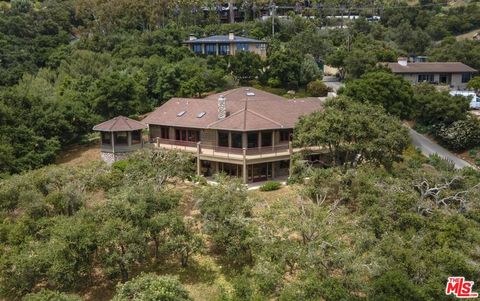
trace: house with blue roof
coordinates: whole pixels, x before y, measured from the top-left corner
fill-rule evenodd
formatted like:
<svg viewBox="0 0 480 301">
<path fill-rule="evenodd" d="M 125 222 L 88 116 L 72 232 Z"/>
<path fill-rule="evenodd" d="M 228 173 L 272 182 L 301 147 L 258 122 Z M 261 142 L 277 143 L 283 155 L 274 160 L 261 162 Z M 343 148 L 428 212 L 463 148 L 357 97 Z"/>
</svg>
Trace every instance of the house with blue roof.
<svg viewBox="0 0 480 301">
<path fill-rule="evenodd" d="M 191 34 L 189 40 L 185 41 L 184 44 L 197 54 L 222 56 L 233 55 L 239 52 L 246 51 L 252 52 L 257 54 L 262 58 L 266 58 L 266 48 L 268 42 L 249 38 L 237 36 L 233 33 L 229 33 L 229 35 L 218 35 L 202 38 L 197 38 Z"/>
</svg>

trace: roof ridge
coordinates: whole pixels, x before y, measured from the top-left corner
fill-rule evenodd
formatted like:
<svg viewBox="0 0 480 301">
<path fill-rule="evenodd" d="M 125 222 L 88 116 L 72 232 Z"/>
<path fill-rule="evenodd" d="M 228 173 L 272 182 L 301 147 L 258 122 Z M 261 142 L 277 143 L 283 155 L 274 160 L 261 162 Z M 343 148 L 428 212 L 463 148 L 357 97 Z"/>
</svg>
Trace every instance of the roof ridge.
<svg viewBox="0 0 480 301">
<path fill-rule="evenodd" d="M 284 127 L 284 125 L 278 122 L 263 115 L 250 109 L 246 109 L 251 113 L 257 115 L 259 117 L 269 121 L 278 125 L 282 127 Z"/>
<path fill-rule="evenodd" d="M 207 125 L 207 128 L 230 118 L 237 115 L 243 111 L 245 110 L 243 109 L 241 109 L 237 111 L 222 119 L 217 120 Z"/>
</svg>

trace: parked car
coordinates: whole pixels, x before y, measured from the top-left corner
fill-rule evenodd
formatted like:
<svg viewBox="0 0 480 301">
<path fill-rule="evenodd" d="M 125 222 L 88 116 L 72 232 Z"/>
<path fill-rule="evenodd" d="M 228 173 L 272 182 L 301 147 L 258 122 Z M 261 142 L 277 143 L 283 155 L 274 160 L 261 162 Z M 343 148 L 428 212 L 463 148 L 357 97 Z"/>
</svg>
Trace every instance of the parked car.
<svg viewBox="0 0 480 301">
<path fill-rule="evenodd" d="M 455 91 L 450 91 L 450 95 L 454 96 L 459 95 L 466 97 L 471 99 L 470 106 L 471 109 L 480 109 L 480 98 L 475 92 L 471 91 L 465 91 L 453 90 Z"/>
</svg>

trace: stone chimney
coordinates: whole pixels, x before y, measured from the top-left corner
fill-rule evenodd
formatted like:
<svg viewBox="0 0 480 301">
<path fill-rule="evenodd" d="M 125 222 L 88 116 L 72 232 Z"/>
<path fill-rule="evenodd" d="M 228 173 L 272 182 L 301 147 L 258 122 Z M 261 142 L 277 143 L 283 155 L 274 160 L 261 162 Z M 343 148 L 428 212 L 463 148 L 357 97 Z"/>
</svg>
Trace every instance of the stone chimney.
<svg viewBox="0 0 480 301">
<path fill-rule="evenodd" d="M 191 35 L 190 33 L 189 38 L 190 41 L 198 39 L 192 34 Z"/>
<path fill-rule="evenodd" d="M 235 39 L 235 36 L 233 32 L 230 32 L 228 36 L 229 40 L 232 41 Z"/>
<path fill-rule="evenodd" d="M 398 60 L 398 64 L 402 66 L 407 66 L 408 62 L 408 59 L 405 57 L 399 57 Z"/>
<path fill-rule="evenodd" d="M 226 116 L 226 99 L 224 95 L 221 95 L 218 99 L 218 119 L 224 119 Z"/>
</svg>

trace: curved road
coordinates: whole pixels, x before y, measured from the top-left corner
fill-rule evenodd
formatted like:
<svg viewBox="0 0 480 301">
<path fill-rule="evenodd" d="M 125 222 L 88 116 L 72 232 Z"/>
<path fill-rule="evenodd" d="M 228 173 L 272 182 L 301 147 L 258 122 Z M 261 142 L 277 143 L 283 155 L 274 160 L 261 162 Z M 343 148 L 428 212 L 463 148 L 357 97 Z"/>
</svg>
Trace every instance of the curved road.
<svg viewBox="0 0 480 301">
<path fill-rule="evenodd" d="M 416 147 L 419 148 L 424 155 L 428 156 L 435 153 L 439 155 L 439 156 L 452 162 L 455 164 L 455 168 L 460 169 L 466 167 L 473 167 L 471 164 L 459 158 L 455 155 L 446 149 L 439 145 L 433 142 L 424 136 L 409 127 L 409 132 L 411 139 L 412 144 Z"/>
</svg>

